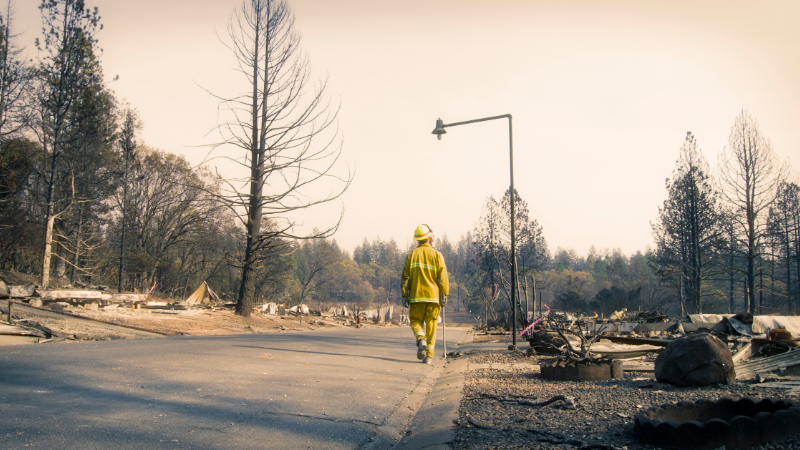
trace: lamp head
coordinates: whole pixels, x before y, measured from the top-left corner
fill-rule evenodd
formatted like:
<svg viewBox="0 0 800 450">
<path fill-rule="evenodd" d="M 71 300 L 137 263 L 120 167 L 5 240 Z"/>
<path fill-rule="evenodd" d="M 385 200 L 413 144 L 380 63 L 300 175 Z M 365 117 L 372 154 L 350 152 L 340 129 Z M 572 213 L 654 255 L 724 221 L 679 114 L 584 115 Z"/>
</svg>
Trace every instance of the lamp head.
<svg viewBox="0 0 800 450">
<path fill-rule="evenodd" d="M 437 118 L 436 122 L 436 126 L 432 133 L 433 134 L 437 135 L 437 139 L 440 140 L 443 134 L 446 134 L 446 130 L 444 129 L 444 125 L 442 120 Z"/>
</svg>

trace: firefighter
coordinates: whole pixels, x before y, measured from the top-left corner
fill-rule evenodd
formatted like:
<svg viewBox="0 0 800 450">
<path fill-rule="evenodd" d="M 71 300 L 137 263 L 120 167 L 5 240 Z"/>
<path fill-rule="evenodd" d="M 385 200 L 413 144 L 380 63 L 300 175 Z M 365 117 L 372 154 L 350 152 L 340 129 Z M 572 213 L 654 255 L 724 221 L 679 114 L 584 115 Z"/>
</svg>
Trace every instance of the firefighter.
<svg viewBox="0 0 800 450">
<path fill-rule="evenodd" d="M 416 340 L 417 350 L 417 358 L 426 364 L 433 365 L 437 322 L 441 308 L 445 307 L 449 290 L 447 271 L 443 255 L 432 246 L 434 239 L 432 231 L 428 225 L 422 224 L 416 228 L 414 238 L 418 243 L 417 247 L 407 255 L 401 278 L 401 293 L 404 306 L 409 308 L 409 320 Z"/>
</svg>

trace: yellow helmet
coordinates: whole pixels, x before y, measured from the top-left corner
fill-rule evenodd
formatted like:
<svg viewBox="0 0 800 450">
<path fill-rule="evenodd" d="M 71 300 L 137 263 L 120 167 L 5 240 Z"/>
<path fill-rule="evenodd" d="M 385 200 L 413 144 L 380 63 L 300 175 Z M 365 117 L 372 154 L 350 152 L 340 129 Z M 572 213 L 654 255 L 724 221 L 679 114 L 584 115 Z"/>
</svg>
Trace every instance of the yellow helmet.
<svg viewBox="0 0 800 450">
<path fill-rule="evenodd" d="M 432 231 L 428 225 L 422 224 L 415 229 L 414 239 L 418 241 L 423 241 L 429 239 L 432 235 Z"/>
</svg>

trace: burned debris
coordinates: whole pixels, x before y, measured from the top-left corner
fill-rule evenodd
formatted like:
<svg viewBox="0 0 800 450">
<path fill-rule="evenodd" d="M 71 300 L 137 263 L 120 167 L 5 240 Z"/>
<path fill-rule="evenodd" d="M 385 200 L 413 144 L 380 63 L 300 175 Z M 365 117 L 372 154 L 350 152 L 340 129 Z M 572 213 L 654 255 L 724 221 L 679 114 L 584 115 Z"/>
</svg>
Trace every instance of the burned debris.
<svg viewBox="0 0 800 450">
<path fill-rule="evenodd" d="M 657 312 L 628 313 L 624 310 L 616 312 L 613 319 L 577 317 L 564 313 L 544 314 L 535 326 L 525 330 L 522 336 L 530 342 L 531 352 L 544 355 L 560 355 L 563 361 L 586 361 L 620 359 L 631 362 L 635 360 L 649 363 L 659 379 L 679 385 L 706 385 L 731 382 L 735 379 L 753 379 L 757 373 L 789 369 L 800 374 L 800 316 L 753 316 L 749 314 L 727 315 L 690 315 L 683 321 L 667 321 L 667 316 Z"/>
<path fill-rule="evenodd" d="M 799 413 L 800 379 L 800 329 L 797 316 L 697 315 L 675 320 L 657 312 L 620 312 L 612 319 L 578 316 L 551 311 L 520 335 L 530 343 L 530 350 L 472 355 L 456 448 L 494 448 L 491 443 L 502 442 L 510 448 L 645 448 L 649 445 L 670 448 L 800 448 L 800 435 L 792 420 Z M 574 410 L 555 407 L 525 408 L 558 395 L 574 398 Z M 476 341 L 498 341 L 503 328 L 496 326 L 476 336 Z M 749 436 L 731 446 L 730 434 L 718 431 L 738 429 L 746 425 Z M 729 414 L 721 411 L 716 418 L 709 414 L 732 404 L 743 410 Z M 677 434 L 694 437 L 675 441 Z M 658 416 L 666 409 L 672 417 Z"/>
<path fill-rule="evenodd" d="M 304 304 L 289 308 L 282 304 L 268 303 L 254 307 L 252 316 L 248 318 L 238 317 L 234 312 L 236 303 L 223 300 L 207 283 L 203 282 L 185 299 L 162 299 L 147 293 L 116 293 L 108 290 L 106 286 L 62 286 L 57 289 L 44 289 L 36 285 L 0 285 L 0 337 L 0 346 L 18 343 L 55 342 L 66 340 L 89 340 L 197 334 L 257 333 L 315 329 L 322 327 L 336 327 L 393 326 L 399 323 L 393 316 L 394 310 L 392 306 L 354 311 L 347 307 L 331 308 L 326 311 L 315 310 Z"/>
</svg>

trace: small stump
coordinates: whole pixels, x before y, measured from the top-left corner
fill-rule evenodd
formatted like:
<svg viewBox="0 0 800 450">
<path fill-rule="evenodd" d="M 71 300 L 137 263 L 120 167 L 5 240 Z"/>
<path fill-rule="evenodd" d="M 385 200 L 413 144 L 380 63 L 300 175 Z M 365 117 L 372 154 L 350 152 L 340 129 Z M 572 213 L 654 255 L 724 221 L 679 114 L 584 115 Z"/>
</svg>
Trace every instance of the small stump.
<svg viewBox="0 0 800 450">
<path fill-rule="evenodd" d="M 634 428 L 643 443 L 655 446 L 679 449 L 713 450 L 723 446 L 727 449 L 739 448 L 744 449 L 768 443 L 778 443 L 800 435 L 800 406 L 787 400 L 764 399 L 758 402 L 746 398 L 736 401 L 726 398 L 715 402 L 705 400 L 664 405 L 652 408 L 635 417 Z"/>
<path fill-rule="evenodd" d="M 623 374 L 622 365 L 621 361 L 599 360 L 582 360 L 574 361 L 556 360 L 556 361 L 540 364 L 542 378 L 550 380 L 561 381 L 601 381 L 622 378 Z"/>
</svg>

